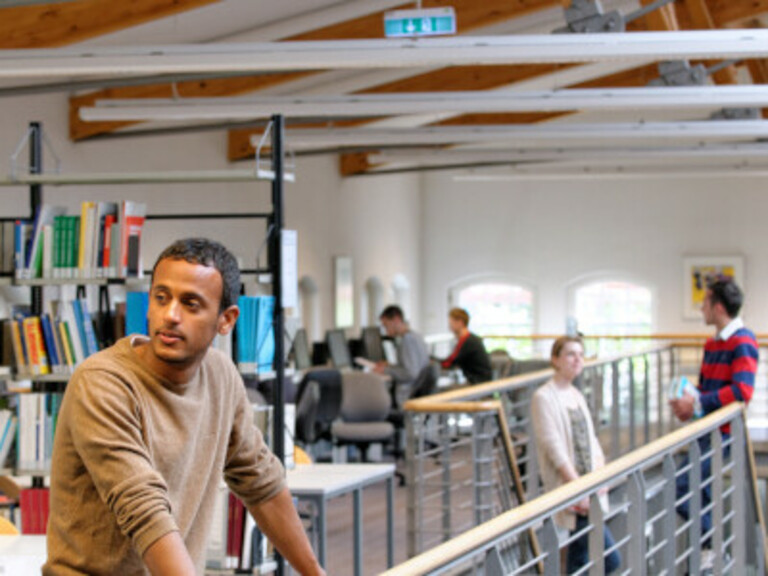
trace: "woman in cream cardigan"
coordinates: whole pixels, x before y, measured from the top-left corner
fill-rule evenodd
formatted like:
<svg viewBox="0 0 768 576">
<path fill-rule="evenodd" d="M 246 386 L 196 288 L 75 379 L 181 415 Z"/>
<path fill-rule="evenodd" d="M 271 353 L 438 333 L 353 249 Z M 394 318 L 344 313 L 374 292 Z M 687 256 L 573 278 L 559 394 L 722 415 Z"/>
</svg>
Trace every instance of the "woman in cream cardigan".
<svg viewBox="0 0 768 576">
<path fill-rule="evenodd" d="M 604 455 L 596 437 L 590 412 L 584 397 L 572 382 L 582 373 L 584 362 L 584 350 L 581 338 L 564 336 L 555 341 L 550 358 L 555 371 L 553 378 L 539 388 L 533 396 L 531 408 L 539 466 L 545 490 L 549 491 L 603 466 L 605 462 Z M 589 499 L 585 498 L 572 508 L 558 514 L 555 520 L 558 527 L 568 531 L 571 537 L 588 526 Z M 578 570 L 589 561 L 588 538 L 586 534 L 570 544 L 567 551 L 566 569 L 569 574 Z M 621 561 L 617 550 L 605 556 L 605 572 L 610 573 L 618 568 Z M 605 532 L 605 551 L 614 546 L 613 538 L 606 525 Z M 602 492 L 598 497 L 603 510 L 607 511 L 607 492 Z"/>
</svg>

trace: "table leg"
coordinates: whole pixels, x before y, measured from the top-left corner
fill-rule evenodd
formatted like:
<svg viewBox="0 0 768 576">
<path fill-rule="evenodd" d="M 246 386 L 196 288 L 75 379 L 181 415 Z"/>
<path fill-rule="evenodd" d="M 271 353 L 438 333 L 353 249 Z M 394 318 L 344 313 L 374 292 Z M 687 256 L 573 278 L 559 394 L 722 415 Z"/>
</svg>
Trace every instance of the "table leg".
<svg viewBox="0 0 768 576">
<path fill-rule="evenodd" d="M 354 534 L 354 576 L 362 576 L 362 541 L 363 537 L 362 500 L 362 488 L 356 488 L 353 493 Z"/>
<path fill-rule="evenodd" d="M 391 476 L 386 480 L 387 500 L 387 513 L 386 517 L 387 525 L 387 568 L 393 567 L 394 563 L 394 483 L 395 477 Z"/>
<path fill-rule="evenodd" d="M 316 501 L 318 517 L 318 560 L 321 566 L 326 570 L 326 545 L 327 547 L 326 538 L 326 502 L 325 498 L 321 496 Z"/>
</svg>

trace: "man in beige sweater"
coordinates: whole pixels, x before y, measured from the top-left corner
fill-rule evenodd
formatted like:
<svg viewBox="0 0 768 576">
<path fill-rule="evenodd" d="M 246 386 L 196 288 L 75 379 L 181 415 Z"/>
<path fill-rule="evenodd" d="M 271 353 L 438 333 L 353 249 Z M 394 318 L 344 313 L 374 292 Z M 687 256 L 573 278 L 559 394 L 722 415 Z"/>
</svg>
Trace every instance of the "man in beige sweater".
<svg viewBox="0 0 768 576">
<path fill-rule="evenodd" d="M 301 575 L 324 574 L 314 556 L 284 482 L 284 472 L 277 458 L 268 450 L 253 423 L 253 414 L 241 379 L 231 359 L 209 346 L 216 334 L 229 334 L 238 318 L 239 271 L 234 257 L 222 245 L 202 238 L 178 241 L 160 255 L 153 271 L 149 310 L 149 337 L 127 337 L 82 363 L 70 381 L 60 411 L 53 453 L 48 534 L 48 561 L 43 570 L 44 575 L 137 575 L 190 576 L 204 572 L 206 542 L 213 517 L 215 497 L 222 476 L 255 518 L 260 528 Z"/>
</svg>

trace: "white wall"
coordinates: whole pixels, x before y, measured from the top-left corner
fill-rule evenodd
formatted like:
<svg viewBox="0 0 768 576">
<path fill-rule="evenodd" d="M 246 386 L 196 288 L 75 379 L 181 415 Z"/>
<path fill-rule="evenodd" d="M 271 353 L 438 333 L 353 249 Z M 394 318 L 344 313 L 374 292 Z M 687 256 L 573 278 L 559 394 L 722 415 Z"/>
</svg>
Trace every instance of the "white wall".
<svg viewBox="0 0 768 576">
<path fill-rule="evenodd" d="M 768 252 L 763 246 L 768 236 L 765 217 L 768 212 L 768 196 L 764 180 L 741 178 L 610 180 L 457 182 L 450 173 L 432 173 L 424 176 L 424 231 L 426 239 L 423 254 L 423 321 L 428 332 L 444 331 L 448 289 L 455 281 L 486 274 L 504 275 L 534 288 L 537 296 L 537 328 L 539 332 L 563 332 L 568 311 L 567 295 L 569 284 L 591 274 L 616 274 L 650 286 L 656 294 L 656 331 L 705 331 L 700 322 L 682 319 L 682 258 L 687 255 L 744 255 L 745 263 L 746 321 L 759 332 L 768 328 Z"/>
<path fill-rule="evenodd" d="M 331 327 L 333 320 L 333 256 L 350 255 L 354 259 L 356 290 L 360 291 L 369 275 L 378 275 L 388 286 L 396 274 L 404 274 L 413 285 L 411 308 L 417 312 L 420 291 L 419 230 L 421 207 L 418 175 L 340 179 L 336 156 L 298 158 L 297 182 L 286 186 L 286 226 L 299 230 L 299 276 L 310 275 L 318 285 L 322 304 L 321 317 L 324 328 Z M 10 169 L 8 160 L 31 120 L 41 121 L 63 163 L 64 172 L 125 172 L 151 170 L 217 169 L 230 168 L 226 160 L 226 135 L 224 131 L 161 137 L 92 141 L 75 144 L 68 140 L 68 104 L 63 95 L 3 99 L 0 113 L 0 173 L 7 174 Z M 270 184 L 262 182 L 255 184 L 242 184 L 84 187 L 48 188 L 44 189 L 44 201 L 66 205 L 74 215 L 83 200 L 129 199 L 146 202 L 150 213 L 235 211 L 264 211 L 270 208 Z M 145 267 L 150 267 L 158 253 L 175 238 L 193 235 L 205 235 L 224 242 L 248 268 L 254 267 L 257 248 L 264 238 L 265 226 L 261 221 L 237 220 L 233 221 L 154 221 L 146 223 L 144 252 Z M 1 215 L 23 216 L 28 213 L 28 194 L 25 188 L 0 188 Z M 48 153 L 46 169 L 54 168 Z M 22 163 L 26 162 L 26 150 L 22 156 Z M 267 264 L 265 251 L 261 263 Z"/>
</svg>

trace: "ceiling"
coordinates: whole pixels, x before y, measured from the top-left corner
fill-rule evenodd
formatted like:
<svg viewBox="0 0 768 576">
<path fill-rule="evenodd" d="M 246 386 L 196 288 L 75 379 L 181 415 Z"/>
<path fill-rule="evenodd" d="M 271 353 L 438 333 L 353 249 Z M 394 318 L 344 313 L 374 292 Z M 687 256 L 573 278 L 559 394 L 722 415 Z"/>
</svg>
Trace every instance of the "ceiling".
<svg viewBox="0 0 768 576">
<path fill-rule="evenodd" d="M 476 64 L 311 70 L 299 63 L 274 72 L 210 72 L 202 76 L 86 77 L 78 74 L 60 78 L 0 79 L 0 98 L 48 90 L 70 94 L 70 137 L 77 142 L 95 138 L 135 138 L 182 131 L 217 130 L 228 132 L 228 148 L 220 152 L 233 161 L 253 159 L 253 138 L 264 130 L 261 116 L 216 119 L 189 117 L 179 120 L 84 120 L 87 111 L 120 99 L 134 105 L 152 97 L 172 106 L 187 98 L 204 98 L 206 105 L 224 97 L 228 106 L 247 98 L 281 104 L 303 98 L 309 112 L 289 118 L 287 140 L 300 154 L 339 153 L 341 174 L 348 176 L 385 172 L 464 167 L 479 170 L 501 167 L 536 173 L 630 167 L 659 165 L 650 149 L 666 153 L 665 169 L 695 170 L 704 161 L 690 149 L 727 141 L 740 146 L 726 152 L 716 147 L 703 151 L 710 165 L 716 164 L 724 170 L 768 169 L 768 156 L 759 149 L 767 138 L 768 98 L 768 60 L 761 56 L 732 62 L 691 60 L 690 66 L 701 64 L 711 72 L 697 89 L 708 98 L 706 107 L 661 106 L 654 109 L 589 110 L 581 108 L 547 111 L 545 101 L 574 89 L 638 89 L 659 77 L 658 61 L 645 59 L 584 62 Z M 383 13 L 394 8 L 412 8 L 414 4 L 388 0 L 75 0 L 46 3 L 17 1 L 15 6 L 0 8 L 0 58 L 6 50 L 44 49 L 91 51 L 96 55 L 130 46 L 195 45 L 224 50 L 237 44 L 290 41 L 317 42 L 382 39 Z M 563 8 L 573 0 L 423 0 L 424 7 L 454 6 L 460 36 L 477 37 L 547 34 L 566 24 Z M 768 0 L 675 0 L 627 23 L 627 33 L 766 28 L 768 21 Z M 744 113 L 753 125 L 724 134 L 708 130 L 706 136 L 686 135 L 686 122 L 709 120 L 725 100 L 718 88 L 754 85 L 761 94 Z M 312 105 L 322 107 L 325 98 L 355 94 L 379 102 L 396 103 L 409 93 L 449 103 L 435 113 L 376 113 L 361 105 L 361 114 L 311 114 Z M 560 123 L 591 130 L 605 124 L 604 136 L 568 140 L 521 140 L 515 131 L 519 126 L 541 127 Z M 535 91 L 542 105 L 518 110 L 465 105 L 475 91 L 500 91 L 510 94 L 510 101 Z M 663 122 L 674 130 L 675 139 L 662 133 L 638 139 L 612 138 L 613 128 L 631 123 Z M 599 6 L 605 15 L 615 10 L 626 16 L 655 2 L 651 0 L 604 0 Z M 438 143 L 418 143 L 432 127 L 452 127 L 441 135 Z M 478 126 L 501 132 L 488 142 L 481 135 L 466 138 Z M 526 159 L 527 149 L 551 151 Z M 600 147 L 612 151 L 608 158 L 598 159 Z M 371 131 L 368 138 L 357 138 L 354 131 Z M 564 146 L 570 149 L 566 158 L 556 150 Z"/>
</svg>

